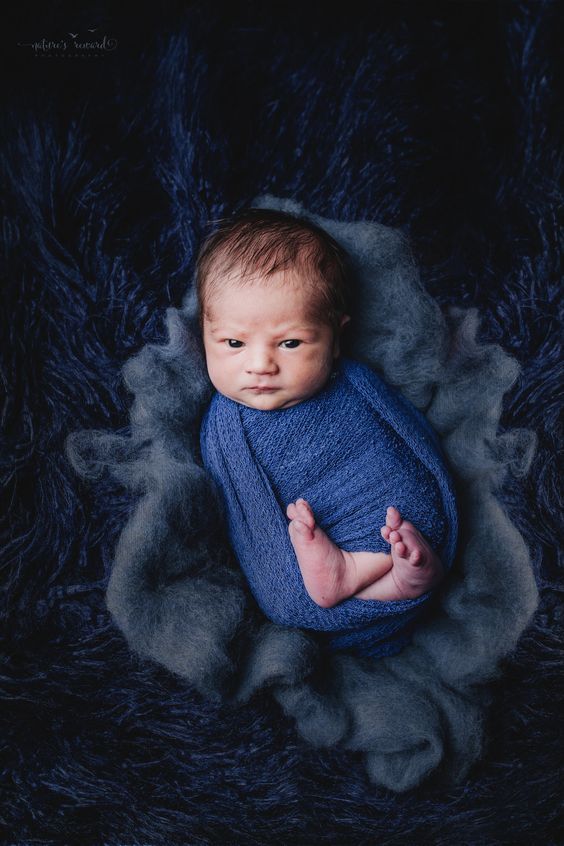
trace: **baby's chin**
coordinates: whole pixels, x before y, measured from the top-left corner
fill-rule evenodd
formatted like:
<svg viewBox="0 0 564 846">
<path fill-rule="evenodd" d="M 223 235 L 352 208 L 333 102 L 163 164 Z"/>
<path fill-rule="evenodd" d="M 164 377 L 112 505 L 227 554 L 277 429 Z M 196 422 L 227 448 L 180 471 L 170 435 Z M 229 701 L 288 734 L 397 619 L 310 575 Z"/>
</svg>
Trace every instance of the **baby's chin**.
<svg viewBox="0 0 564 846">
<path fill-rule="evenodd" d="M 290 407 L 304 401 L 308 396 L 302 396 L 296 397 L 291 395 L 287 395 L 284 391 L 270 391 L 262 393 L 254 392 L 247 390 L 229 397 L 235 401 L 250 408 L 265 411 L 279 410 Z"/>
</svg>

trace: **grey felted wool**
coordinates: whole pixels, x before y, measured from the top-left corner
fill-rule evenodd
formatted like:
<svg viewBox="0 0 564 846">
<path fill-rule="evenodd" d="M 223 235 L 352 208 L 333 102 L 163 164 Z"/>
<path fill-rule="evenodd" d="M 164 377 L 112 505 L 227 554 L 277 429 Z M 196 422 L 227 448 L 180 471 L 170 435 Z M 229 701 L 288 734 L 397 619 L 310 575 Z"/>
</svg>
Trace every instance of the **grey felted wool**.
<svg viewBox="0 0 564 846">
<path fill-rule="evenodd" d="M 270 623 L 258 611 L 227 543 L 220 500 L 200 461 L 198 427 L 213 391 L 205 369 L 193 288 L 188 291 L 182 308 L 167 310 L 169 341 L 164 346 L 148 345 L 124 366 L 125 381 L 135 397 L 131 412 L 131 438 L 100 432 L 78 432 L 68 438 L 68 456 L 82 476 L 94 478 L 106 468 L 141 497 L 119 540 L 107 593 L 107 606 L 134 651 L 158 662 L 189 681 L 206 697 L 224 697 L 241 707 L 257 691 L 267 686 L 306 740 L 317 746 L 333 746 L 364 752 L 370 779 L 397 792 L 412 788 L 437 769 L 445 780 L 460 781 L 481 754 L 488 681 L 496 677 L 501 660 L 513 649 L 533 614 L 539 600 L 525 544 L 494 495 L 507 472 L 526 473 L 534 451 L 534 435 L 522 430 L 497 434 L 503 396 L 518 376 L 518 364 L 497 346 L 477 341 L 478 315 L 453 309 L 446 318 L 422 288 L 408 245 L 402 233 L 371 222 L 344 223 L 313 216 L 294 201 L 263 197 L 255 205 L 285 210 L 312 219 L 343 245 L 352 258 L 358 286 L 349 343 L 345 353 L 369 365 L 424 413 L 439 435 L 457 487 L 460 531 L 457 558 L 432 611 L 400 654 L 375 660 L 342 653 L 324 654 L 312 634 Z"/>
</svg>

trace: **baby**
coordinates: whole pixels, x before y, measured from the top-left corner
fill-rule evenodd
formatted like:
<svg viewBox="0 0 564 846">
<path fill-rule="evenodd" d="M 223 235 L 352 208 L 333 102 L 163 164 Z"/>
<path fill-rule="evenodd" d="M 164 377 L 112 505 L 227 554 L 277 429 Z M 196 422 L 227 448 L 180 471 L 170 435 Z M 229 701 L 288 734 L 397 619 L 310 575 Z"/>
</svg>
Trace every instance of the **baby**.
<svg viewBox="0 0 564 846">
<path fill-rule="evenodd" d="M 207 240 L 200 253 L 197 266 L 197 288 L 201 329 L 209 378 L 219 394 L 241 407 L 241 415 L 260 416 L 265 425 L 279 412 L 309 402 L 328 391 L 337 376 L 342 332 L 349 320 L 346 254 L 328 234 L 309 222 L 278 211 L 251 209 L 222 224 Z M 391 497 L 379 532 L 389 547 L 388 552 L 340 548 L 318 522 L 309 502 L 301 496 L 283 503 L 288 521 L 287 529 L 306 591 L 316 605 L 326 610 L 348 599 L 394 601 L 415 599 L 437 586 L 445 572 L 440 557 L 416 526 L 402 516 Z M 284 445 L 291 452 L 302 436 L 296 428 L 287 430 L 292 441 Z M 227 484 L 215 463 L 215 476 L 230 502 Z M 260 527 L 263 546 L 269 548 L 269 524 Z M 237 508 L 246 509 L 238 494 Z M 247 490 L 249 500 L 255 491 Z"/>
</svg>

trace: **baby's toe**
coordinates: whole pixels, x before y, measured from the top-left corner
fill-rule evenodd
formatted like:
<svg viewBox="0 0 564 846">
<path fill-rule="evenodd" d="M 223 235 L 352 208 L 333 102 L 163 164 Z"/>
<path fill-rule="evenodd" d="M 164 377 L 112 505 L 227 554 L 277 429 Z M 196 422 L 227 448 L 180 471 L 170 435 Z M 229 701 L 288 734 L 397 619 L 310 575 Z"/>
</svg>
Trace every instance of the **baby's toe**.
<svg viewBox="0 0 564 846">
<path fill-rule="evenodd" d="M 315 520 L 313 512 L 308 502 L 305 499 L 301 498 L 296 501 L 296 507 L 297 515 L 301 521 L 303 521 L 309 528 L 313 529 L 315 525 Z"/>
<path fill-rule="evenodd" d="M 391 532 L 390 530 L 389 538 L 391 543 L 396 544 L 401 541 L 402 541 L 402 537 L 398 531 L 392 530 Z"/>
<path fill-rule="evenodd" d="M 407 549 L 406 545 L 401 541 L 394 544 L 394 550 L 395 554 L 401 558 L 406 558 Z"/>
<path fill-rule="evenodd" d="M 409 559 L 410 563 L 414 566 L 420 566 L 423 562 L 423 558 L 422 553 L 420 549 L 416 548 L 411 553 Z"/>
<path fill-rule="evenodd" d="M 386 541 L 390 541 L 390 534 L 391 530 L 390 529 L 387 525 L 382 527 L 380 531 L 382 536 Z"/>
<path fill-rule="evenodd" d="M 386 522 L 390 529 L 397 529 L 401 526 L 402 520 L 401 515 L 398 509 L 393 506 L 389 506 L 387 510 L 386 515 Z"/>
<path fill-rule="evenodd" d="M 292 520 L 297 516 L 297 512 L 295 504 L 291 502 L 291 503 L 288 504 L 286 511 L 287 517 L 291 520 Z"/>
<path fill-rule="evenodd" d="M 301 536 L 306 539 L 310 539 L 312 535 L 311 530 L 306 524 L 299 520 L 293 520 L 290 526 L 290 535 L 293 532 L 297 532 Z"/>
</svg>

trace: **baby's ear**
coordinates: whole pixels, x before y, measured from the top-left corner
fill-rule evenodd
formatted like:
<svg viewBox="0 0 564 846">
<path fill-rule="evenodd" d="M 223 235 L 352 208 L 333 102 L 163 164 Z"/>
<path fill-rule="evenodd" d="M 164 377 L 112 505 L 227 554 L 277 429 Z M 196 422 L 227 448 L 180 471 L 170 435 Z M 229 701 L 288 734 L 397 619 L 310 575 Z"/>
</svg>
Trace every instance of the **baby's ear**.
<svg viewBox="0 0 564 846">
<path fill-rule="evenodd" d="M 338 358 L 340 351 L 340 336 L 345 326 L 352 318 L 348 315 L 343 315 L 340 320 L 338 332 L 335 333 L 334 344 L 334 351 L 333 349 L 334 358 Z"/>
</svg>

